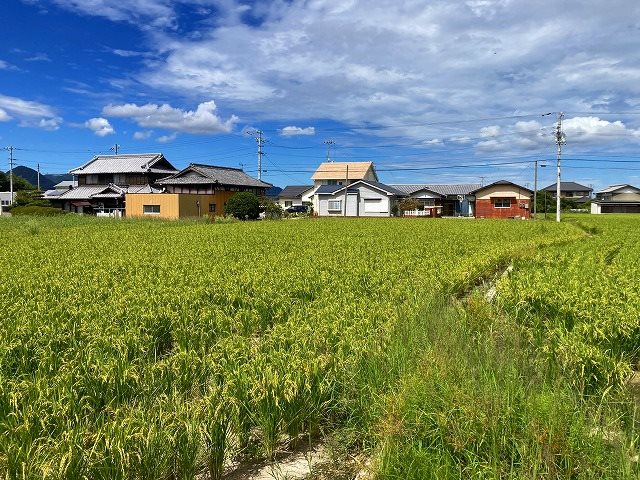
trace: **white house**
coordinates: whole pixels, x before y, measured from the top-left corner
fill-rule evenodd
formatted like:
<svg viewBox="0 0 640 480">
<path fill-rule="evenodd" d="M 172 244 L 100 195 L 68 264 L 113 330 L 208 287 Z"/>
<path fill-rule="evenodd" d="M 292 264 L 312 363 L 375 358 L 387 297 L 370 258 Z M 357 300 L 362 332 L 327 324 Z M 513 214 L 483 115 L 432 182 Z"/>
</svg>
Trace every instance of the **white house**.
<svg viewBox="0 0 640 480">
<path fill-rule="evenodd" d="M 11 192 L 0 192 L 0 215 L 8 207 L 12 204 L 15 199 L 16 192 L 13 192 L 13 197 L 12 199 Z"/>
<path fill-rule="evenodd" d="M 277 203 L 281 205 L 284 208 L 288 208 L 294 206 L 308 205 L 312 204 L 312 200 L 314 188 L 314 185 L 293 185 L 287 186 L 278 194 L 278 199 Z"/>
<path fill-rule="evenodd" d="M 315 196 L 318 206 L 316 211 L 319 216 L 377 217 L 387 217 L 392 216 L 393 207 L 400 197 L 405 196 L 402 192 L 379 182 L 367 180 L 358 180 L 347 185 L 320 185 L 315 192 Z"/>
<path fill-rule="evenodd" d="M 640 189 L 628 184 L 610 186 L 600 191 L 596 192 L 596 199 L 591 204 L 591 214 L 616 213 L 640 213 Z"/>
<path fill-rule="evenodd" d="M 320 212 L 320 207 L 318 198 L 315 194 L 318 188 L 324 185 L 330 185 L 335 186 L 348 185 L 353 182 L 359 180 L 363 180 L 379 182 L 373 163 L 369 161 L 367 162 L 322 162 L 311 178 L 314 183 L 314 190 L 311 192 L 314 212 Z"/>
</svg>

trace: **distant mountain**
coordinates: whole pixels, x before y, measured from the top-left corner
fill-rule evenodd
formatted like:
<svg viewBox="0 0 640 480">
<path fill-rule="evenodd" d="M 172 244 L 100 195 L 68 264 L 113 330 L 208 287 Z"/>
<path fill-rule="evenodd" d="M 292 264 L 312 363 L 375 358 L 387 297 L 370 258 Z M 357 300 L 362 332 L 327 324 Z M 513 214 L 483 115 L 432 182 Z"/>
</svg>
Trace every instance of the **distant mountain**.
<svg viewBox="0 0 640 480">
<path fill-rule="evenodd" d="M 282 188 L 275 186 L 273 186 L 266 190 L 265 196 L 271 198 L 277 198 L 280 193 L 282 190 Z"/>
<path fill-rule="evenodd" d="M 58 183 L 65 180 L 71 180 L 73 179 L 72 175 L 66 174 L 44 174 L 40 173 L 40 187 L 42 191 L 45 191 L 51 189 Z M 13 174 L 23 178 L 36 187 L 38 183 L 38 175 L 37 171 L 31 168 L 23 166 L 18 166 L 13 169 Z M 6 172 L 7 176 L 10 172 Z"/>
</svg>

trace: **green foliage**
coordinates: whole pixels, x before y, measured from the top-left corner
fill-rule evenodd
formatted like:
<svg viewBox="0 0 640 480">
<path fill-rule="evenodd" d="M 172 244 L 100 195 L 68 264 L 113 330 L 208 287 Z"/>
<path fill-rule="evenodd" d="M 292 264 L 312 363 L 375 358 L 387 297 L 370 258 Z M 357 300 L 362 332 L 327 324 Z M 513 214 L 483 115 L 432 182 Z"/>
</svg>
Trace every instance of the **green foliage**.
<svg viewBox="0 0 640 480">
<path fill-rule="evenodd" d="M 15 199 L 14 206 L 30 206 L 51 207 L 51 203 L 47 200 L 42 200 L 39 192 L 35 190 L 21 190 L 16 193 Z"/>
<path fill-rule="evenodd" d="M 43 206 L 31 204 L 25 206 L 16 206 L 11 209 L 11 214 L 15 216 L 54 216 L 65 215 L 66 212 L 58 208 L 54 208 L 49 206 Z"/>
<path fill-rule="evenodd" d="M 15 175 L 13 177 L 13 188 L 15 192 L 26 190 L 35 190 L 35 187 L 25 179 L 19 176 Z M 8 175 L 0 171 L 0 191 L 10 191 L 10 180 Z"/>
<path fill-rule="evenodd" d="M 264 209 L 265 219 L 273 220 L 282 218 L 284 211 L 282 207 L 271 199 L 267 197 L 263 197 L 259 200 L 262 207 Z"/>
<path fill-rule="evenodd" d="M 250 192 L 239 192 L 230 197 L 225 206 L 225 213 L 233 216 L 241 220 L 245 220 L 249 219 L 254 220 L 259 217 L 260 209 L 260 203 L 258 197 L 254 194 Z"/>
<path fill-rule="evenodd" d="M 397 208 L 398 208 L 400 212 L 416 210 L 419 206 L 419 204 L 417 200 L 412 198 L 406 198 L 397 203 Z"/>
</svg>

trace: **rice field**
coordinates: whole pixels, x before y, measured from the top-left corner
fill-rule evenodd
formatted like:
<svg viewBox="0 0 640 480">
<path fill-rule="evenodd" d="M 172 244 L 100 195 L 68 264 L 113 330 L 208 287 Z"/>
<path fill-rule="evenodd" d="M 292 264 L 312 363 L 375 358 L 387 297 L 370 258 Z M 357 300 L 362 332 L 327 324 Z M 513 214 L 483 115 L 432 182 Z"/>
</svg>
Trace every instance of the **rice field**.
<svg viewBox="0 0 640 480">
<path fill-rule="evenodd" d="M 422 370 L 444 328 L 454 336 L 458 313 L 448 326 L 442 324 L 442 302 L 465 293 L 515 260 L 516 273 L 499 284 L 500 300 L 514 318 L 532 318 L 527 277 L 518 273 L 521 265 L 537 273 L 553 270 L 557 263 L 543 264 L 542 254 L 574 248 L 588 256 L 590 241 L 612 242 L 615 234 L 589 237 L 574 223 L 387 219 L 340 219 L 213 224 L 197 222 L 117 221 L 76 218 L 32 219 L 0 219 L 0 294 L 2 337 L 0 341 L 0 471 L 5 478 L 97 478 L 112 479 L 221 478 L 233 462 L 254 458 L 273 459 L 278 452 L 303 437 L 330 431 L 356 431 L 359 449 L 378 452 L 386 437 L 377 435 L 395 397 L 401 404 L 416 373 Z M 617 273 L 626 276 L 637 255 L 632 244 L 639 222 L 629 219 L 625 243 L 611 258 Z M 623 333 L 635 337 L 611 357 L 628 365 L 603 383 L 629 374 L 638 336 L 631 319 Z M 564 304 L 539 277 L 535 284 L 550 306 Z M 595 228 L 608 232 L 618 224 L 605 222 Z M 394 470 L 381 459 L 379 475 Z M 529 333 L 541 326 L 531 321 Z"/>
</svg>

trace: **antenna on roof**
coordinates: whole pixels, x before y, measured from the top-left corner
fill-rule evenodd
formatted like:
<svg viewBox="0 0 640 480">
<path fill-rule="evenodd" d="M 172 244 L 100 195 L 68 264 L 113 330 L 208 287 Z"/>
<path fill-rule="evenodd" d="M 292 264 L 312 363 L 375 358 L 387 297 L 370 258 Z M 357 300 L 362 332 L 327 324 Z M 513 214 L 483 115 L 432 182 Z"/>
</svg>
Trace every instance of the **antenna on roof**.
<svg viewBox="0 0 640 480">
<path fill-rule="evenodd" d="M 113 152 L 117 155 L 119 150 L 121 146 L 120 145 L 116 143 L 111 147 L 110 148 L 111 151 L 115 151 Z"/>
<path fill-rule="evenodd" d="M 327 156 L 326 158 L 327 162 L 332 162 L 330 155 L 330 153 L 331 145 L 335 145 L 335 141 L 331 140 L 333 139 L 328 139 L 323 142 L 323 143 L 327 145 Z"/>
</svg>

